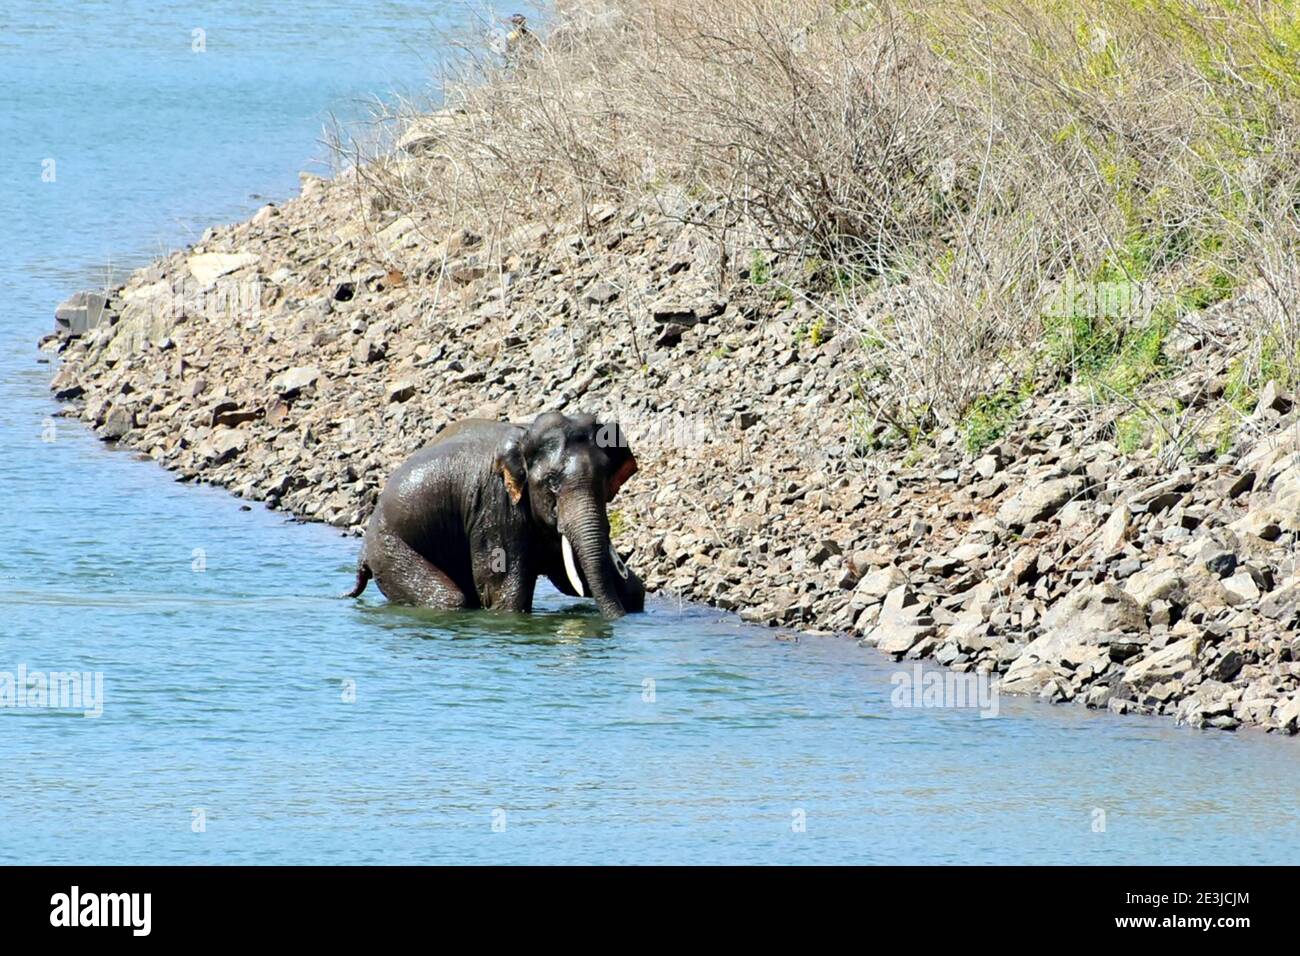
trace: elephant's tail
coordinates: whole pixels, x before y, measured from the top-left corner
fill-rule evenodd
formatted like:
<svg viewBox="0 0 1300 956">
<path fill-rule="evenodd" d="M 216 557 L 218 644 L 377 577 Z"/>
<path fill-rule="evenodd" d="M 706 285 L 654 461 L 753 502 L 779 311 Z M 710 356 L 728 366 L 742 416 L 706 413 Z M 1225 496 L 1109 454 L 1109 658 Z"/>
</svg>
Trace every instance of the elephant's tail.
<svg viewBox="0 0 1300 956">
<path fill-rule="evenodd" d="M 373 575 L 363 553 L 358 561 L 355 583 L 353 589 L 341 596 L 347 598 L 356 598 L 362 594 Z"/>
</svg>

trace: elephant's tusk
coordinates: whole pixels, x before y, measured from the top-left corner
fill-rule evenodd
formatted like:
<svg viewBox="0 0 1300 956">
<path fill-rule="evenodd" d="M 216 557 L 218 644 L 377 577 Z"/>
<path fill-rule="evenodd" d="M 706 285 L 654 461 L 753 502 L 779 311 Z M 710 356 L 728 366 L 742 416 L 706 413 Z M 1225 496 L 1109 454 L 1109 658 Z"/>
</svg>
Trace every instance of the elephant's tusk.
<svg viewBox="0 0 1300 956">
<path fill-rule="evenodd" d="M 566 574 L 571 585 L 579 596 L 585 596 L 585 592 L 575 564 L 573 550 L 567 536 L 561 535 L 562 543 L 562 553 Z"/>
</svg>

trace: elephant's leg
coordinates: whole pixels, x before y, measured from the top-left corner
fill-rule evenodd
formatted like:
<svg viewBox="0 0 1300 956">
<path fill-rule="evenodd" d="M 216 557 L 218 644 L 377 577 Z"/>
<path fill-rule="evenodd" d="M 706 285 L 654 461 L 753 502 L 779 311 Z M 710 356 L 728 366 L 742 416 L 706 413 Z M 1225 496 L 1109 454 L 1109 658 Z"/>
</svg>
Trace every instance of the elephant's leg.
<svg viewBox="0 0 1300 956">
<path fill-rule="evenodd" d="M 509 572 L 491 591 L 491 602 L 484 605 L 496 610 L 517 613 L 531 613 L 532 609 L 536 576 L 522 569 Z"/>
<path fill-rule="evenodd" d="M 615 584 L 621 603 L 628 612 L 644 612 L 645 592 L 644 584 L 637 574 L 624 561 L 623 566 L 627 573 L 627 577 L 616 579 Z"/>
<path fill-rule="evenodd" d="M 382 592 L 391 602 L 438 609 L 459 609 L 467 606 L 466 594 L 441 570 L 422 556 L 398 536 L 390 532 L 378 534 L 367 547 L 367 561 Z"/>
<path fill-rule="evenodd" d="M 514 538 L 479 533 L 471 536 L 471 564 L 476 589 L 483 607 L 500 611 L 519 613 L 531 613 L 536 576 L 536 571 L 530 570 L 525 545 Z"/>
</svg>

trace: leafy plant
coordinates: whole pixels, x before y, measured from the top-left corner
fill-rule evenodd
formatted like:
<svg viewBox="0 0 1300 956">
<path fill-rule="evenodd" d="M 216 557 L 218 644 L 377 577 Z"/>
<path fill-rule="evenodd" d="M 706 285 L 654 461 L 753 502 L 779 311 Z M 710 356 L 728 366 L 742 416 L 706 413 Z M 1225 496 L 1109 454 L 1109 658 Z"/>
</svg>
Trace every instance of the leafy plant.
<svg viewBox="0 0 1300 956">
<path fill-rule="evenodd" d="M 966 448 L 970 454 L 977 455 L 1003 436 L 1022 411 L 1030 393 L 1027 385 L 1022 384 L 1012 387 L 1005 387 L 990 394 L 977 397 L 971 404 L 962 417 L 960 425 L 964 434 Z"/>
</svg>

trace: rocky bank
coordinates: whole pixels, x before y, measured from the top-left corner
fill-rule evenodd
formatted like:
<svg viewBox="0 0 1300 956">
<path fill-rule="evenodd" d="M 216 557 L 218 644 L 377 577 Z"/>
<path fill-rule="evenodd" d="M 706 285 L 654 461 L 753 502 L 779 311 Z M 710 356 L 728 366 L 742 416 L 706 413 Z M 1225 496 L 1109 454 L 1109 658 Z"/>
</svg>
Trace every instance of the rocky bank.
<svg viewBox="0 0 1300 956">
<path fill-rule="evenodd" d="M 63 354 L 52 388 L 99 435 L 144 453 L 185 480 L 209 481 L 247 498 L 358 534 L 389 470 L 454 419 L 476 414 L 524 421 L 544 409 L 605 411 L 625 424 L 642 469 L 621 493 L 613 520 L 617 541 L 654 591 L 741 612 L 744 619 L 802 632 L 846 634 L 897 658 L 932 658 L 957 670 L 1001 673 L 1003 690 L 1227 729 L 1246 723 L 1294 734 L 1300 721 L 1300 575 L 1294 548 L 1300 525 L 1300 414 L 1287 394 L 1271 388 L 1230 451 L 1213 460 L 1121 453 L 1107 437 L 1119 413 L 1064 391 L 1031 397 L 1007 434 L 972 456 L 955 428 L 937 435 L 922 456 L 906 448 L 865 453 L 854 386 L 864 351 L 854 337 L 818 322 L 815 304 L 773 294 L 742 267 L 723 280 L 708 236 L 663 204 L 595 207 L 582 223 L 532 223 L 497 240 L 401 215 L 362 195 L 354 172 L 328 182 L 305 175 L 301 196 L 239 224 L 209 230 L 196 245 L 143 268 L 104 298 L 69 303 L 45 347 Z M 1191 406 L 1221 393 L 1232 343 L 1232 303 L 1185 320 L 1169 342 L 1180 353 L 1180 387 Z"/>
</svg>

